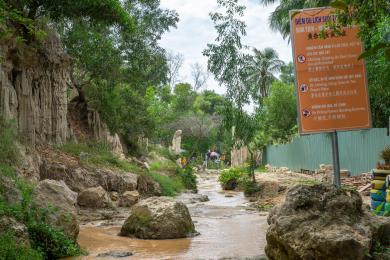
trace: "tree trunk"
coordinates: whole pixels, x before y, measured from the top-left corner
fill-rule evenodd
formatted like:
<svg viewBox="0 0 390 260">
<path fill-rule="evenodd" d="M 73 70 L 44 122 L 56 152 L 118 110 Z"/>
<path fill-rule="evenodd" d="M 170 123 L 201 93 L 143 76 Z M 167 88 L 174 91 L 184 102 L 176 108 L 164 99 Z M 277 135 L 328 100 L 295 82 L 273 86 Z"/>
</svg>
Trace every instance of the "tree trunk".
<svg viewBox="0 0 390 260">
<path fill-rule="evenodd" d="M 248 150 L 250 154 L 250 174 L 252 178 L 253 183 L 255 183 L 256 182 L 255 177 L 255 172 L 254 174 L 255 167 L 254 154 L 251 150 L 251 149 L 248 148 Z"/>
</svg>

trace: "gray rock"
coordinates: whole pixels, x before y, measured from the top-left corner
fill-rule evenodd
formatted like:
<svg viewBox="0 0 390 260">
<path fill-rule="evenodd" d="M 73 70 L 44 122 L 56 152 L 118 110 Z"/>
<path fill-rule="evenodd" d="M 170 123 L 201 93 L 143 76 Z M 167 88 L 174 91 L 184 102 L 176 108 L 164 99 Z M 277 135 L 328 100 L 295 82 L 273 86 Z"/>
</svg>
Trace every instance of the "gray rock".
<svg viewBox="0 0 390 260">
<path fill-rule="evenodd" d="M 102 253 L 97 255 L 97 257 L 103 257 L 101 258 L 106 257 L 117 258 L 123 258 L 128 257 L 133 255 L 133 253 L 132 252 L 120 251 L 109 251 L 111 252 Z"/>
<path fill-rule="evenodd" d="M 114 191 L 120 193 L 127 191 L 132 191 L 137 189 L 138 175 L 126 172 L 119 172 L 103 169 L 95 169 L 77 166 L 68 166 L 58 163 L 50 163 L 44 162 L 41 168 L 40 175 L 41 180 L 45 179 L 62 180 L 74 191 L 79 192 L 85 189 L 101 186 L 107 191 L 110 192 Z"/>
<path fill-rule="evenodd" d="M 152 197 L 141 201 L 132 207 L 130 211 L 130 215 L 121 228 L 120 236 L 126 236 L 135 237 L 143 239 L 167 239 L 182 238 L 190 236 L 195 232 L 195 228 L 188 210 L 184 204 L 168 197 Z"/>
<path fill-rule="evenodd" d="M 112 203 L 110 198 L 107 192 L 100 186 L 99 187 L 89 188 L 84 190 L 78 195 L 77 202 L 80 206 L 88 208 L 96 208 L 94 209 L 103 208 L 107 208 L 112 207 Z"/>
<path fill-rule="evenodd" d="M 372 251 L 372 246 L 378 241 L 383 241 L 390 238 L 390 220 L 373 216 L 362 207 L 362 199 L 357 192 L 346 193 L 330 185 L 318 185 L 308 186 L 298 185 L 289 190 L 285 202 L 273 208 L 269 214 L 268 221 L 270 226 L 267 232 L 267 245 L 265 249 L 268 259 L 339 259 L 352 260 L 366 259 L 368 253 Z"/>
<path fill-rule="evenodd" d="M 128 191 L 124 193 L 120 196 L 119 205 L 121 207 L 130 207 L 134 205 L 138 202 L 140 196 L 138 192 L 139 191 Z"/>
<path fill-rule="evenodd" d="M 40 208 L 44 208 L 51 207 L 57 209 L 49 214 L 47 219 L 48 223 L 64 231 L 65 234 L 70 238 L 76 240 L 79 232 L 79 225 L 78 221 L 76 205 L 77 199 L 77 194 L 68 188 L 66 184 L 62 181 L 49 180 L 45 180 L 38 183 L 33 195 L 33 204 Z"/>
</svg>

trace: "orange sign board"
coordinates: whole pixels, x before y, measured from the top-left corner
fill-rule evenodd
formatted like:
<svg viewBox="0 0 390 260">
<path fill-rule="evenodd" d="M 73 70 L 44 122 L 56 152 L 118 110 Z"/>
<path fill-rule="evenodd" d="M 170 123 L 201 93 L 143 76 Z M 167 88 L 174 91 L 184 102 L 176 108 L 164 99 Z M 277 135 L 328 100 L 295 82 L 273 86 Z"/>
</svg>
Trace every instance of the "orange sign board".
<svg viewBox="0 0 390 260">
<path fill-rule="evenodd" d="M 362 41 L 357 37 L 359 29 L 355 26 L 344 28 L 339 32 L 321 30 L 326 23 L 335 19 L 332 8 L 317 8 L 315 9 L 307 9 L 290 12 L 291 30 L 296 77 L 300 133 L 305 134 L 343 130 L 351 130 L 371 128 L 371 118 L 364 61 L 357 58 L 363 51 Z"/>
</svg>

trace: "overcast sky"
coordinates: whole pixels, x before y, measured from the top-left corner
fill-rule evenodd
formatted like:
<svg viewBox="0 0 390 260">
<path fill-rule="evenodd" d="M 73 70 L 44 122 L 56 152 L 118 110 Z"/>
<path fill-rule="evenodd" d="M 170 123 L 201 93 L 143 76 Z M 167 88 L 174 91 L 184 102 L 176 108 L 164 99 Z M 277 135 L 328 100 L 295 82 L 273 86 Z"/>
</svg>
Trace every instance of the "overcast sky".
<svg viewBox="0 0 390 260">
<path fill-rule="evenodd" d="M 202 51 L 206 48 L 207 43 L 213 43 L 216 36 L 216 33 L 209 15 L 210 12 L 217 10 L 217 0 L 161 0 L 161 4 L 163 8 L 172 9 L 177 11 L 179 15 L 180 21 L 177 26 L 178 28 L 172 30 L 164 35 L 160 45 L 169 51 L 178 52 L 184 55 L 185 60 L 182 68 L 180 72 L 182 81 L 192 83 L 191 74 L 191 65 L 197 62 L 206 68 L 207 64 L 207 59 L 202 55 Z M 274 48 L 279 54 L 279 58 L 287 62 L 292 60 L 292 54 L 291 47 L 286 40 L 284 40 L 278 32 L 272 31 L 269 27 L 268 18 L 271 12 L 275 9 L 276 5 L 272 5 L 265 7 L 256 0 L 240 0 L 241 5 L 246 6 L 245 15 L 243 19 L 247 26 L 247 35 L 243 40 L 243 44 L 260 49 L 270 47 Z M 211 76 L 207 84 L 207 89 L 213 89 L 219 93 L 223 93 L 224 89 L 219 87 Z"/>
</svg>

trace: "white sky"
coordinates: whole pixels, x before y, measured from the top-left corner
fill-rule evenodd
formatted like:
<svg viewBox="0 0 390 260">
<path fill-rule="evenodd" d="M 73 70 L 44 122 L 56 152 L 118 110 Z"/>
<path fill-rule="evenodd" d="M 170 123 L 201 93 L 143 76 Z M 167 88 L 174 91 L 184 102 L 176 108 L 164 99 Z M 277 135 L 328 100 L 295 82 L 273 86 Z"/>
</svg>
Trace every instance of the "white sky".
<svg viewBox="0 0 390 260">
<path fill-rule="evenodd" d="M 181 81 L 192 83 L 191 74 L 191 65 L 197 62 L 206 68 L 207 66 L 207 58 L 202 55 L 202 51 L 206 48 L 207 43 L 213 43 L 216 37 L 216 33 L 208 13 L 217 11 L 217 0 L 161 0 L 161 7 L 176 10 L 179 15 L 180 21 L 177 26 L 178 28 L 172 30 L 164 35 L 161 41 L 161 46 L 169 51 L 178 52 L 184 55 L 185 61 L 180 73 L 181 77 Z M 269 28 L 268 17 L 278 4 L 270 5 L 265 7 L 256 0 L 239 0 L 240 4 L 246 6 L 245 14 L 243 18 L 247 26 L 247 35 L 243 40 L 243 44 L 260 49 L 271 47 L 277 51 L 280 59 L 287 62 L 292 60 L 292 51 L 288 41 L 283 39 L 279 33 L 273 31 Z M 218 93 L 224 93 L 224 88 L 219 87 L 211 75 L 206 87 L 209 89 L 213 89 Z"/>
</svg>

